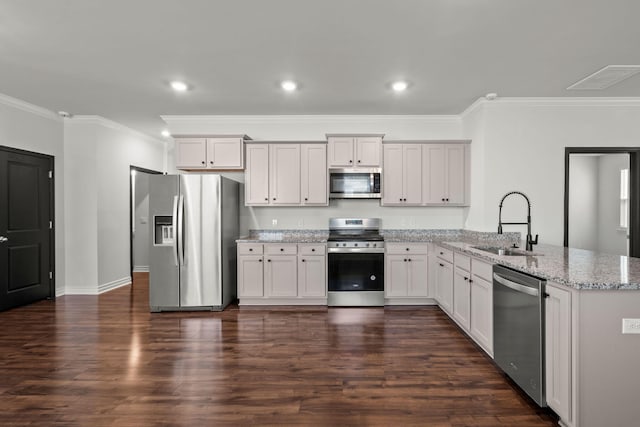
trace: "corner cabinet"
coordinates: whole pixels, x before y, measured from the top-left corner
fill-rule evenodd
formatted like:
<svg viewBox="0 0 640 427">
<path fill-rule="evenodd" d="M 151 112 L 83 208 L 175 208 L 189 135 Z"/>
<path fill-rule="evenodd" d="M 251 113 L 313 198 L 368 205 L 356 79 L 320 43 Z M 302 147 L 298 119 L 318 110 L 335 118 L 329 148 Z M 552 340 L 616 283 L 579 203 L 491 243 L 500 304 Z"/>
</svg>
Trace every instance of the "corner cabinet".
<svg viewBox="0 0 640 427">
<path fill-rule="evenodd" d="M 227 135 L 223 136 L 183 137 L 176 137 L 175 142 L 175 150 L 176 168 L 183 170 L 242 170 L 244 167 L 244 141 L 250 139 L 245 135 Z"/>
<path fill-rule="evenodd" d="M 246 145 L 245 200 L 245 206 L 328 206 L 326 155 L 326 144 L 306 143 L 251 143 Z"/>
<path fill-rule="evenodd" d="M 381 149 L 383 134 L 354 135 L 346 134 L 327 134 L 328 156 L 328 168 L 334 168 L 381 167 Z"/>
<path fill-rule="evenodd" d="M 326 305 L 327 301 L 326 278 L 326 244 L 264 243 L 238 243 L 238 296 L 240 305 Z"/>
</svg>

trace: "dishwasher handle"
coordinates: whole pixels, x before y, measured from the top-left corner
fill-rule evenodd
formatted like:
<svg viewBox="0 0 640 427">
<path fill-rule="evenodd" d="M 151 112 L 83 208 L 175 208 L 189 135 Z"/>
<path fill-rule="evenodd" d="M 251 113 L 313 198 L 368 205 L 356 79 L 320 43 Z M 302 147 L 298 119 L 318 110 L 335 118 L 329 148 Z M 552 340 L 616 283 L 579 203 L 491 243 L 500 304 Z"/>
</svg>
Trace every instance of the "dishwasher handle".
<svg viewBox="0 0 640 427">
<path fill-rule="evenodd" d="M 494 272 L 493 275 L 494 280 L 502 285 L 507 287 L 513 290 L 533 296 L 538 297 L 539 295 L 539 289 L 527 286 L 514 282 L 503 277 Z"/>
</svg>

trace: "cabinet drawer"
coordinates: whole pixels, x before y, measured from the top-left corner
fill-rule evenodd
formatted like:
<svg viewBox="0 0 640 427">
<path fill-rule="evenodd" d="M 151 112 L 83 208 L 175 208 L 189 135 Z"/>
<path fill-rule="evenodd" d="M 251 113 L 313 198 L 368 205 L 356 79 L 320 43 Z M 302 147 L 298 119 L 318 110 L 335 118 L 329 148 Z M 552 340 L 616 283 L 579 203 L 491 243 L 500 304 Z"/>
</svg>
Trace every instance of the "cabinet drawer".
<svg viewBox="0 0 640 427">
<path fill-rule="evenodd" d="M 399 255 L 406 254 L 428 254 L 428 244 L 410 243 L 386 243 L 386 254 L 395 254 Z"/>
<path fill-rule="evenodd" d="M 453 263 L 453 251 L 444 248 L 440 246 L 436 246 L 435 249 L 436 256 L 450 263 Z"/>
<path fill-rule="evenodd" d="M 489 263 L 473 258 L 471 260 L 471 266 L 473 275 L 475 275 L 488 281 L 491 282 L 493 281 L 492 277 L 493 265 Z"/>
<path fill-rule="evenodd" d="M 293 255 L 297 254 L 297 244 L 265 244 L 265 254 L 274 255 Z"/>
<path fill-rule="evenodd" d="M 241 255 L 259 255 L 263 254 L 263 244 L 245 243 L 242 243 L 238 244 L 238 254 Z"/>
<path fill-rule="evenodd" d="M 459 268 L 468 272 L 472 271 L 471 270 L 471 259 L 470 257 L 457 252 L 455 252 L 454 257 L 455 262 L 455 266 Z"/>
<path fill-rule="evenodd" d="M 324 255 L 326 252 L 326 245 L 322 244 L 299 244 L 298 247 L 299 253 L 303 255 Z"/>
</svg>

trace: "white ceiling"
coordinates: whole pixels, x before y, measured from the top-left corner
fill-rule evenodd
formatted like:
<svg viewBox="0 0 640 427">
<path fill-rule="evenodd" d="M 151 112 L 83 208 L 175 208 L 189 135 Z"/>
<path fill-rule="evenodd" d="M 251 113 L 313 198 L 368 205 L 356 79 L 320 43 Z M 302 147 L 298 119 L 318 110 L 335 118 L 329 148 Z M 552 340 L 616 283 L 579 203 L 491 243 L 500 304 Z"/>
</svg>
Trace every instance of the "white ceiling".
<svg viewBox="0 0 640 427">
<path fill-rule="evenodd" d="M 567 86 L 609 64 L 640 64 L 640 1 L 632 0 L 227 0 L 0 0 L 0 92 L 55 111 L 100 115 L 156 137 L 165 126 L 159 115 L 241 114 L 457 114 L 489 91 L 507 97 L 640 96 L 640 74 L 604 91 L 565 91 Z M 188 94 L 174 94 L 166 84 L 173 79 L 183 79 L 193 87 Z M 284 94 L 279 87 L 280 80 L 293 78 L 302 86 L 296 94 Z M 389 82 L 403 78 L 412 85 L 405 94 L 393 94 Z"/>
</svg>

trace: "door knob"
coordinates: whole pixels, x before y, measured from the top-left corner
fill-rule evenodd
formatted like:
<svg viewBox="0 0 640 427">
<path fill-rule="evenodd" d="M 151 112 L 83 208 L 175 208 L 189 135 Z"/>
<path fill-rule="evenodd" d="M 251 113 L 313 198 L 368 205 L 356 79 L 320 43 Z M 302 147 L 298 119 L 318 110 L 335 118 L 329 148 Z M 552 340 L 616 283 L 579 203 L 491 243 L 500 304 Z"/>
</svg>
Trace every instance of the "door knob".
<svg viewBox="0 0 640 427">
<path fill-rule="evenodd" d="M 9 239 L 8 238 L 4 236 L 0 236 L 0 243 L 3 243 L 9 241 Z"/>
</svg>

